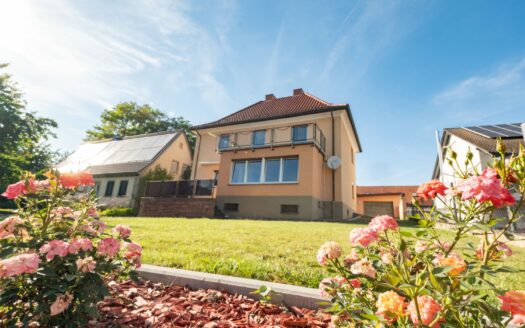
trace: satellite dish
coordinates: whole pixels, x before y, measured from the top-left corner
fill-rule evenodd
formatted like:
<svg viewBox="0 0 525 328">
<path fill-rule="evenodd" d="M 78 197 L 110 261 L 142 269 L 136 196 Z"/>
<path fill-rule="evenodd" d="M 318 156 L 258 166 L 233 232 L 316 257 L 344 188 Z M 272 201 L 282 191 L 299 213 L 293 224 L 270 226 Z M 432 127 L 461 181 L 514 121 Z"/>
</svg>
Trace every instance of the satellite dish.
<svg viewBox="0 0 525 328">
<path fill-rule="evenodd" d="M 330 169 L 334 170 L 341 166 L 341 159 L 337 156 L 333 155 L 335 156 L 331 156 L 327 161 L 327 165 Z"/>
</svg>

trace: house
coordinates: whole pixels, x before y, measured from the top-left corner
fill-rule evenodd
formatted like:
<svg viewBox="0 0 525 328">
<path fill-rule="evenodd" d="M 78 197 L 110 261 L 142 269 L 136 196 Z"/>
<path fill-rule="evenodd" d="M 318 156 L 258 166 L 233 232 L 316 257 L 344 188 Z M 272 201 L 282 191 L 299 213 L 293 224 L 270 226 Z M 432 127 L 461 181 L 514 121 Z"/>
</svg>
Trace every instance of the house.
<svg viewBox="0 0 525 328">
<path fill-rule="evenodd" d="M 472 162 L 482 170 L 486 168 L 492 161 L 493 157 L 499 155 L 496 148 L 497 138 L 501 138 L 506 148 L 506 156 L 518 153 L 520 145 L 524 145 L 523 134 L 519 123 L 464 127 L 458 128 L 448 128 L 444 129 L 441 139 L 440 145 L 443 158 L 436 159 L 432 175 L 432 179 L 441 181 L 447 186 L 457 182 L 457 178 L 453 173 L 452 168 L 446 163 L 447 149 L 453 150 L 457 155 L 458 163 L 465 163 L 467 151 L 470 150 L 473 154 Z M 440 162 L 444 162 L 442 170 Z"/>
<path fill-rule="evenodd" d="M 401 220 L 406 219 L 411 215 L 415 214 L 416 210 L 412 204 L 412 199 L 416 192 L 419 186 L 404 185 L 406 186 L 357 186 L 357 212 L 370 217 L 381 215 L 388 215 Z M 434 204 L 430 201 L 420 203 L 421 208 L 428 208 Z"/>
<path fill-rule="evenodd" d="M 290 219 L 346 219 L 352 217 L 357 208 L 355 155 L 362 150 L 350 109 L 349 104 L 331 104 L 299 89 L 295 89 L 292 96 L 277 98 L 271 93 L 262 100 L 218 120 L 194 127 L 197 138 L 192 170 L 192 179 L 197 180 L 215 179 L 216 206 L 226 217 Z M 331 161 L 333 169 L 327 167 L 327 160 L 336 155 Z"/>
<path fill-rule="evenodd" d="M 458 128 L 448 128 L 444 129 L 440 144 L 440 151 L 443 157 L 437 157 L 432 174 L 432 179 L 441 181 L 447 186 L 458 183 L 459 179 L 454 173 L 451 166 L 446 162 L 447 150 L 453 150 L 457 155 L 458 162 L 462 165 L 465 161 L 468 150 L 472 151 L 472 163 L 478 166 L 481 171 L 487 168 L 492 161 L 494 156 L 499 156 L 497 149 L 497 139 L 501 138 L 506 149 L 505 156 L 518 153 L 520 145 L 524 145 L 523 132 L 520 123 L 502 124 L 464 127 Z M 508 214 L 505 209 L 498 209 L 494 214 L 499 217 L 506 217 Z M 521 229 L 525 229 L 525 218 L 517 224 L 516 228 Z M 436 201 L 436 207 L 443 208 L 444 204 L 440 201 Z M 500 222 L 497 227 L 502 225 L 506 222 Z M 520 196 L 515 194 L 515 198 Z"/>
<path fill-rule="evenodd" d="M 185 169 L 191 167 L 191 152 L 187 137 L 184 132 L 169 131 L 157 133 L 138 135 L 93 142 L 87 142 L 81 145 L 77 150 L 55 167 L 61 172 L 88 171 L 93 174 L 95 182 L 95 189 L 100 199 L 100 203 L 107 207 L 136 207 L 140 191 L 142 177 L 151 170 L 157 167 L 164 169 L 176 180 L 180 179 Z"/>
</svg>

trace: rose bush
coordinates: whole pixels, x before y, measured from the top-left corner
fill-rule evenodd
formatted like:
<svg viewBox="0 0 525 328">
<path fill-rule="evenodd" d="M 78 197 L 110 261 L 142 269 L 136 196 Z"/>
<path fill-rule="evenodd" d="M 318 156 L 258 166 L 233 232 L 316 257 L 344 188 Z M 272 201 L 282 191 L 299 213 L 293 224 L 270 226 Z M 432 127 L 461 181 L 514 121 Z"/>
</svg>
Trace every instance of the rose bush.
<svg viewBox="0 0 525 328">
<path fill-rule="evenodd" d="M 28 174 L 20 181 L 9 186 L 2 196 L 14 200 L 18 208 L 17 213 L 0 222 L 0 327 L 18 326 L 23 327 L 86 326 L 88 321 L 97 315 L 96 305 L 108 292 L 105 285 L 111 280 L 134 276 L 134 269 L 140 267 L 141 247 L 129 239 L 131 232 L 127 226 L 117 226 L 111 231 L 106 231 L 106 225 L 98 219 L 94 192 L 88 187 L 94 184 L 92 176 L 87 172 L 61 174 L 49 171 L 47 180 L 38 180 L 32 175 Z"/>
<path fill-rule="evenodd" d="M 438 181 L 431 181 L 420 186 L 413 204 L 421 210 L 418 215 L 420 227 L 415 234 L 400 230 L 395 219 L 388 216 L 380 216 L 372 219 L 368 227 L 352 229 L 349 237 L 352 248 L 349 255 L 343 257 L 341 246 L 333 241 L 322 245 L 317 257 L 319 264 L 328 267 L 328 271 L 334 273 L 334 277 L 323 279 L 320 285 L 321 296 L 331 298 L 334 326 L 368 327 L 501 327 L 525 325 L 525 291 L 511 291 L 503 290 L 491 282 L 490 276 L 519 271 L 504 265 L 506 257 L 512 256 L 512 250 L 504 241 L 514 238 L 509 228 L 521 218 L 519 214 L 525 202 L 525 152 L 522 146 L 518 155 L 505 158 L 503 146 L 499 141 L 500 156 L 495 158 L 491 166 L 481 172 L 473 166 L 468 153 L 465 165 L 460 165 L 453 153 L 448 162 L 455 170 L 459 183 L 448 187 Z M 418 199 L 437 199 L 443 207 L 426 212 L 419 208 Z M 454 232 L 453 240 L 444 240 L 436 227 L 437 222 L 448 223 Z M 509 218 L 498 218 L 493 214 L 496 208 L 508 208 Z M 480 239 L 479 246 L 464 240 L 473 236 Z M 503 228 L 495 229 L 497 223 L 503 224 Z"/>
</svg>

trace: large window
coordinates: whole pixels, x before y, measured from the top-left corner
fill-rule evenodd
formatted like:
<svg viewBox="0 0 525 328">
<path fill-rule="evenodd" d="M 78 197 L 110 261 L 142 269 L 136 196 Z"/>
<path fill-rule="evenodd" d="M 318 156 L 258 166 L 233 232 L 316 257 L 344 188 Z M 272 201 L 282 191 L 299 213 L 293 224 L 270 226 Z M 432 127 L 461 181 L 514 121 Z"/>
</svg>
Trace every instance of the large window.
<svg viewBox="0 0 525 328">
<path fill-rule="evenodd" d="M 112 197 L 115 181 L 111 180 L 107 182 L 104 196 L 107 197 Z"/>
<path fill-rule="evenodd" d="M 232 166 L 231 183 L 235 184 L 284 183 L 293 183 L 298 182 L 298 158 L 295 157 L 285 158 L 267 158 L 238 161 L 234 161 Z"/>
<path fill-rule="evenodd" d="M 253 131 L 253 141 L 252 139 L 253 146 L 264 146 L 266 142 L 266 131 L 264 130 Z"/>
<path fill-rule="evenodd" d="M 292 139 L 294 143 L 307 141 L 307 125 L 300 125 L 298 126 L 294 126 L 292 132 Z"/>
<path fill-rule="evenodd" d="M 219 141 L 219 150 L 225 149 L 229 148 L 230 142 L 230 136 L 228 135 L 221 135 Z"/>
<path fill-rule="evenodd" d="M 127 192 L 128 182 L 128 180 L 123 180 L 121 181 L 120 182 L 118 192 L 118 196 L 121 197 L 126 196 Z"/>
</svg>

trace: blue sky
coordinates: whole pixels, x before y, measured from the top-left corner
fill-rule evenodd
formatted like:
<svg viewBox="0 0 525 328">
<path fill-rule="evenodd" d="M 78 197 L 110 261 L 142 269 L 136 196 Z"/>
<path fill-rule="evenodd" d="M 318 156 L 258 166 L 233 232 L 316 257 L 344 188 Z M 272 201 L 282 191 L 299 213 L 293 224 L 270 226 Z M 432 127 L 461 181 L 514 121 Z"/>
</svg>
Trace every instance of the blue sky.
<svg viewBox="0 0 525 328">
<path fill-rule="evenodd" d="M 150 104 L 172 115 L 183 116 L 196 125 L 213 120 L 260 100 L 268 93 L 287 97 L 297 86 L 332 103 L 350 103 L 363 147 L 357 163 L 358 184 L 418 184 L 430 178 L 436 152 L 434 131 L 446 127 L 525 121 L 525 1 L 180 1 L 6 1 L 0 2 L 0 62 L 10 62 L 9 70 L 25 93 L 29 108 L 57 120 L 59 138 L 52 144 L 63 149 L 74 149 L 82 140 L 85 130 L 96 124 L 101 111 L 115 103 L 129 100 Z"/>
</svg>

